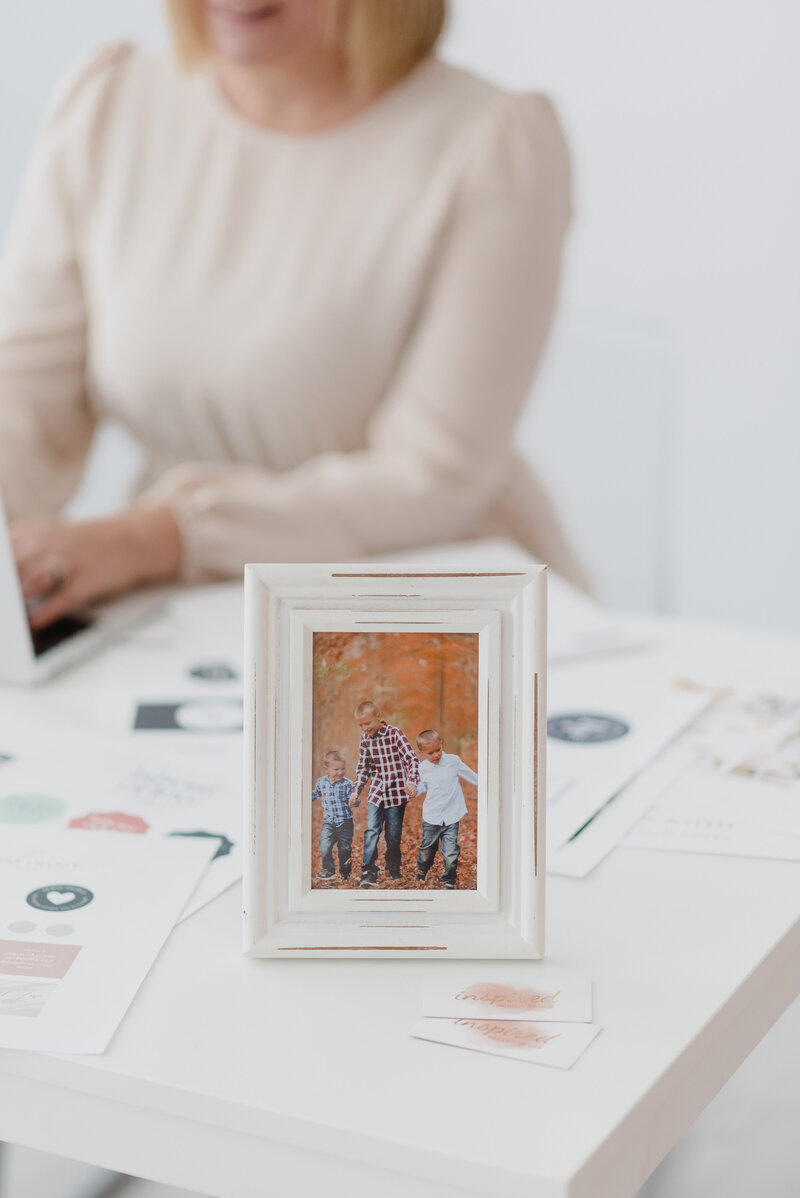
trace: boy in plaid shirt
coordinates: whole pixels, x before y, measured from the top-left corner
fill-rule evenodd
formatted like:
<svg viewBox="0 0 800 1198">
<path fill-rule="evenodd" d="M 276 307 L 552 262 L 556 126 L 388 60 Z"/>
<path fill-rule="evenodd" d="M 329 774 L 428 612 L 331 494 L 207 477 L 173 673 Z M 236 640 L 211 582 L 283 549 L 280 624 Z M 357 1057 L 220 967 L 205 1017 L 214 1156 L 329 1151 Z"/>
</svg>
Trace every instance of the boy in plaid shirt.
<svg viewBox="0 0 800 1198">
<path fill-rule="evenodd" d="M 361 793 L 369 781 L 367 822 L 364 835 L 364 849 L 360 887 L 377 886 L 377 855 L 379 838 L 382 830 L 386 838 L 385 863 L 389 879 L 401 878 L 401 845 L 403 822 L 408 795 L 405 787 L 419 783 L 419 762 L 408 740 L 401 730 L 385 722 L 376 704 L 370 701 L 359 703 L 354 714 L 362 733 L 354 789 L 359 802 Z"/>
<path fill-rule="evenodd" d="M 312 801 L 322 799 L 324 818 L 320 834 L 320 848 L 322 856 L 322 870 L 316 880 L 327 881 L 335 878 L 333 847 L 338 845 L 339 874 L 344 881 L 350 877 L 353 833 L 353 817 L 350 801 L 353 785 L 352 781 L 345 777 L 345 760 L 342 754 L 335 750 L 329 750 L 323 760 L 328 772 L 318 779 L 312 794 Z M 353 800 L 355 806 L 360 805 L 360 797 Z"/>
</svg>

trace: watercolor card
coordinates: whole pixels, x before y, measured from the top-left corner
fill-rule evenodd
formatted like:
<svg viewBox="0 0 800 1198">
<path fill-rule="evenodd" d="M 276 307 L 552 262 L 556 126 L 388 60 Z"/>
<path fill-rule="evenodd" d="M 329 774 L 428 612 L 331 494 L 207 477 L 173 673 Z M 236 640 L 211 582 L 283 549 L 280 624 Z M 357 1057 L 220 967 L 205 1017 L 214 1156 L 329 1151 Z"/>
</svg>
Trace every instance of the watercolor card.
<svg viewBox="0 0 800 1198">
<path fill-rule="evenodd" d="M 589 1024 L 562 1024 L 464 1018 L 453 1020 L 425 1018 L 413 1025 L 410 1033 L 412 1037 L 531 1063 L 564 1069 L 570 1068 L 601 1031 L 600 1026 Z"/>
<path fill-rule="evenodd" d="M 426 986 L 424 998 L 424 1015 L 429 1018 L 466 1019 L 487 1019 L 493 1021 L 590 1023 L 592 1019 L 592 986 L 591 981 L 543 978 L 502 970 L 484 977 L 481 970 L 461 970 L 431 979 Z"/>
</svg>

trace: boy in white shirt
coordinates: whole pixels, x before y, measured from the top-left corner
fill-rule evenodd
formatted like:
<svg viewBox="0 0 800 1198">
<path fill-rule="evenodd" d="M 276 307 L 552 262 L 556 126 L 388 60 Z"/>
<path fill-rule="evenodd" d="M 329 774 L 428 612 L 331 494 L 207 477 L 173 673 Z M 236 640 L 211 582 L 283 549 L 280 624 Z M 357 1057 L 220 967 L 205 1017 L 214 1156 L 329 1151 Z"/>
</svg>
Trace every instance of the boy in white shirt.
<svg viewBox="0 0 800 1198">
<path fill-rule="evenodd" d="M 440 733 L 428 728 L 419 734 L 416 741 L 420 760 L 420 781 L 418 785 L 408 784 L 405 789 L 411 798 L 422 793 L 426 795 L 422 810 L 423 832 L 417 860 L 417 881 L 424 881 L 439 847 L 446 867 L 441 879 L 445 889 L 456 889 L 457 866 L 460 849 L 458 842 L 459 821 L 468 813 L 459 779 L 463 779 L 474 785 L 478 785 L 478 776 L 457 755 L 444 752 Z"/>
</svg>

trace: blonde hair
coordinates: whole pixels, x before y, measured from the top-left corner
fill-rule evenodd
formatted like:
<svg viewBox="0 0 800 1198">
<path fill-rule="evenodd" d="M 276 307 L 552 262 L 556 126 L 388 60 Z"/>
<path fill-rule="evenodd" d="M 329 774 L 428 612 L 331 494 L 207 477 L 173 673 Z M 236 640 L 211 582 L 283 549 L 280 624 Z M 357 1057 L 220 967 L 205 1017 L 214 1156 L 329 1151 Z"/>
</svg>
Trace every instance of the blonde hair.
<svg viewBox="0 0 800 1198">
<path fill-rule="evenodd" d="M 167 12 L 174 42 L 179 59 L 184 67 L 191 68 L 197 65 L 208 56 L 209 48 L 205 34 L 203 18 L 199 5 L 195 0 L 166 0 Z"/>
<path fill-rule="evenodd" d="M 330 44 L 343 58 L 348 80 L 357 91 L 380 90 L 399 80 L 432 52 L 444 27 L 446 16 L 446 0 L 322 0 L 327 8 L 327 31 Z M 179 58 L 185 67 L 194 67 L 208 57 L 210 49 L 205 32 L 202 11 L 198 0 L 165 0 Z"/>
<path fill-rule="evenodd" d="M 441 741 L 441 737 L 439 733 L 432 729 L 427 729 L 420 732 L 416 739 L 417 746 L 424 748 Z"/>
<path fill-rule="evenodd" d="M 380 710 L 374 701 L 366 700 L 359 703 L 355 709 L 354 714 L 355 718 L 360 718 L 368 714 L 375 715 L 380 715 Z"/>
<path fill-rule="evenodd" d="M 345 763 L 345 759 L 341 752 L 337 750 L 328 750 L 323 757 L 323 764 L 328 765 L 334 761 L 342 763 Z"/>
</svg>

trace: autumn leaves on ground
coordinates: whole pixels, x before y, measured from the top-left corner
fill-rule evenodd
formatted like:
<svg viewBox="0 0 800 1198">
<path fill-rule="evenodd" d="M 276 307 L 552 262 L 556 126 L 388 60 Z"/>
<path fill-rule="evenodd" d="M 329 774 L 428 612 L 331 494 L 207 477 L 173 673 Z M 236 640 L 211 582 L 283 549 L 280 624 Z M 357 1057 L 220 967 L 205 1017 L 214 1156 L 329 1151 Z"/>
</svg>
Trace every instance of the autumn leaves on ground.
<svg viewBox="0 0 800 1198">
<path fill-rule="evenodd" d="M 313 770 L 308 791 L 324 772 L 323 757 L 329 749 L 338 749 L 346 759 L 345 776 L 355 782 L 360 733 L 353 716 L 356 705 L 363 700 L 374 700 L 386 721 L 403 730 L 414 748 L 418 732 L 431 728 L 441 733 L 445 751 L 458 754 L 471 769 L 478 771 L 478 634 L 446 633 L 314 633 Z M 407 803 L 402 840 L 402 877 L 391 881 L 383 869 L 384 837 L 379 842 L 379 889 L 442 890 L 443 860 L 439 851 L 425 882 L 416 882 L 416 860 L 421 837 L 423 795 Z M 462 784 L 468 810 L 459 827 L 458 889 L 476 888 L 477 842 L 476 788 Z M 334 889 L 359 885 L 367 809 L 367 791 L 365 787 L 360 807 L 354 807 L 354 829 L 351 879 L 345 882 L 337 876 L 335 881 L 311 883 L 315 889 Z M 321 871 L 319 838 L 323 817 L 320 801 L 312 803 L 312 879 Z"/>
</svg>

